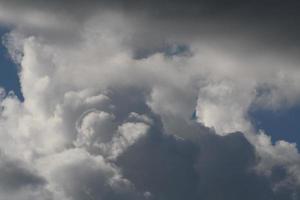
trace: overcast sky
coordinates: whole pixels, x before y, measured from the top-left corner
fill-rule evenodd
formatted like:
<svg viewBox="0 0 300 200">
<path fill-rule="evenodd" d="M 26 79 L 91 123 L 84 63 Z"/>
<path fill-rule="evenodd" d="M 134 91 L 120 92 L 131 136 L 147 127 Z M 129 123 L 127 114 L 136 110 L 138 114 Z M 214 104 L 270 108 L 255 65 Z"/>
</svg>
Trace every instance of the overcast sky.
<svg viewBox="0 0 300 200">
<path fill-rule="evenodd" d="M 300 200 L 300 156 L 298 150 L 300 143 L 299 131 L 300 105 L 300 27 L 299 3 L 295 1 L 266 0 L 256 1 L 234 0 L 172 0 L 112 0 L 51 0 L 0 0 L 0 33 L 2 41 L 0 55 L 0 200 L 215 200 Z"/>
</svg>

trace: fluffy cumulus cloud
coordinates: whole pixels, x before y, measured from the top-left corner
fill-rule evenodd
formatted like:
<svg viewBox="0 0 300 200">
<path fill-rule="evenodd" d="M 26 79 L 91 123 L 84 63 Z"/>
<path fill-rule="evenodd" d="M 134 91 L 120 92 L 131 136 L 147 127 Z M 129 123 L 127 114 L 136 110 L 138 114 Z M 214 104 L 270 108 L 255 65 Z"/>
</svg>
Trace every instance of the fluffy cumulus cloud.
<svg viewBox="0 0 300 200">
<path fill-rule="evenodd" d="M 249 115 L 251 109 L 278 110 L 298 105 L 300 100 L 300 62 L 298 57 L 297 26 L 300 21 L 297 13 L 298 3 L 291 1 L 284 2 L 264 0 L 260 2 L 226 1 L 130 1 L 68 1 L 36 1 L 1 0 L 0 5 L 0 21 L 3 26 L 8 26 L 11 31 L 1 38 L 11 57 L 19 68 L 19 75 L 24 101 L 19 100 L 12 92 L 0 90 L 0 200 L 148 200 L 184 199 L 223 200 L 255 199 L 260 200 L 300 200 L 300 157 L 296 144 L 280 141 L 273 143 L 269 135 L 262 130 L 256 130 Z"/>
</svg>

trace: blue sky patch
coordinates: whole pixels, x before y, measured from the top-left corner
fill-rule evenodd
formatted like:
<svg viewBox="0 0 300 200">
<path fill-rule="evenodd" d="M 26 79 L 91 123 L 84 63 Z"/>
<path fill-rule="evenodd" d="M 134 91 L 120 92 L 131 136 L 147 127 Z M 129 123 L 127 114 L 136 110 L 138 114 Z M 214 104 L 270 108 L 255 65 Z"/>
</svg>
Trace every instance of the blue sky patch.
<svg viewBox="0 0 300 200">
<path fill-rule="evenodd" d="M 0 47 L 0 87 L 3 87 L 7 92 L 12 91 L 16 94 L 19 99 L 23 101 L 24 99 L 21 91 L 19 78 L 18 75 L 18 67 L 11 59 L 6 49 L 1 42 Z M 6 28 L 0 28 L 0 34 L 1 38 L 2 38 L 4 34 L 8 32 L 10 30 L 5 29 Z"/>
<path fill-rule="evenodd" d="M 253 123 L 257 129 L 261 129 L 265 130 L 266 134 L 272 136 L 272 141 L 274 142 L 278 140 L 286 140 L 286 141 L 295 143 L 300 144 L 300 125 L 299 121 L 300 117 L 300 106 L 296 107 L 294 107 L 284 110 L 275 111 L 267 110 L 257 110 L 250 112 L 250 114 Z"/>
</svg>

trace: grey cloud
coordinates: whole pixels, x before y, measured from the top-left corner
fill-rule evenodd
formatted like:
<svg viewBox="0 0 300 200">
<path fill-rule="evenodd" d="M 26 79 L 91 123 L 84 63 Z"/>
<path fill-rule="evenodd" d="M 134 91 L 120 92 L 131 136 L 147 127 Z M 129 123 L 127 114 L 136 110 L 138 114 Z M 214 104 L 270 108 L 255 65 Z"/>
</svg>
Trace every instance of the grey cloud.
<svg viewBox="0 0 300 200">
<path fill-rule="evenodd" d="M 277 13 L 278 17 L 289 14 L 295 14 L 297 1 L 293 0 L 288 0 L 284 2 L 279 0 L 265 0 L 248 2 L 250 1 L 228 0 L 221 1 L 213 0 L 199 0 L 201 1 L 191 0 L 184 1 L 182 0 L 172 0 L 174 1 L 166 0 L 160 1 L 156 0 L 152 1 L 140 0 L 124 0 L 126 1 L 116 0 L 112 1 L 106 0 L 89 0 L 85 1 L 77 0 L 55 0 L 51 1 L 41 0 L 2 0 L 2 2 L 12 6 L 18 6 L 44 8 L 46 9 L 57 8 L 66 12 L 82 8 L 92 8 L 96 6 L 110 6 L 117 5 L 124 8 L 131 9 L 138 8 L 143 10 L 153 8 L 157 8 L 157 10 L 153 10 L 152 14 L 160 13 L 162 15 L 170 16 L 171 13 L 179 17 L 186 15 L 186 16 L 203 15 L 207 14 L 216 15 L 227 13 L 246 15 L 255 15 L 251 11 L 255 9 L 258 15 L 269 15 L 276 12 L 281 7 L 283 12 Z M 177 11 L 186 11 L 184 12 L 174 13 Z M 246 10 L 250 12 L 242 12 Z"/>
<path fill-rule="evenodd" d="M 52 194 L 47 188 L 47 180 L 43 177 L 35 170 L 32 167 L 21 160 L 14 159 L 5 154 L 1 151 L 0 160 L 0 199 L 3 200 L 9 199 L 20 200 L 52 200 L 53 198 Z"/>
<path fill-rule="evenodd" d="M 35 172 L 32 171 L 32 169 L 26 169 L 25 165 L 22 161 L 14 160 L 4 155 L 4 153 L 1 153 L 0 158 L 0 188 L 4 190 L 12 191 L 16 191 L 21 189 L 24 187 L 34 187 L 32 188 L 43 186 L 46 184 L 46 180 L 40 176 Z"/>
<path fill-rule="evenodd" d="M 199 186 L 200 194 L 205 199 L 211 200 L 214 199 L 261 199 L 274 199 L 274 195 L 272 193 L 271 186 L 266 178 L 256 175 L 252 168 L 255 166 L 256 160 L 255 152 L 253 147 L 241 133 L 236 133 L 223 137 L 225 138 L 210 138 L 201 144 L 203 145 L 202 149 L 202 153 L 197 161 L 196 168 L 199 175 Z"/>
<path fill-rule="evenodd" d="M 209 129 L 196 122 L 192 122 L 185 124 L 179 119 L 177 131 L 185 132 L 180 134 L 183 138 L 177 137 L 165 130 L 160 118 L 157 118 L 150 128 L 149 132 L 146 136 L 141 138 L 118 157 L 115 163 L 121 170 L 122 174 L 135 185 L 136 189 L 141 193 L 149 192 L 149 199 L 159 200 L 164 199 L 181 199 L 186 198 L 190 199 L 221 200 L 226 200 L 230 199 L 235 200 L 243 199 L 274 200 L 288 199 L 290 200 L 299 199 L 300 188 L 291 181 L 291 176 L 287 174 L 287 169 L 279 164 L 273 167 L 272 172 L 269 176 L 258 173 L 255 169 L 256 165 L 260 162 L 260 157 L 255 148 L 242 133 L 232 133 L 226 136 L 217 136 L 212 129 Z M 126 92 L 135 103 L 141 93 L 135 93 Z M 142 104 L 145 109 L 134 111 L 151 115 L 152 111 L 147 109 L 147 106 Z"/>
<path fill-rule="evenodd" d="M 241 133 L 235 133 L 225 136 L 220 136 L 209 134 L 205 134 L 191 141 L 187 140 L 176 139 L 172 136 L 156 136 L 152 135 L 142 139 L 131 147 L 122 155 L 118 158 L 117 163 L 121 168 L 125 177 L 132 181 L 139 190 L 144 191 L 150 191 L 152 199 L 181 199 L 186 198 L 190 199 L 221 200 L 257 199 L 261 200 L 288 199 L 299 199 L 299 188 L 291 185 L 285 185 L 274 190 L 274 185 L 284 182 L 284 176 L 279 175 L 286 172 L 284 169 L 273 171 L 272 176 L 278 178 L 271 178 L 259 175 L 255 172 L 254 168 L 259 158 L 256 154 L 254 148 Z"/>
<path fill-rule="evenodd" d="M 51 1 L 35 0 L 27 1 L 15 0 L 11 1 L 3 0 L 0 3 L 9 9 L 19 11 L 19 18 L 22 19 L 22 13 L 33 12 L 43 12 L 56 15 L 62 21 L 66 21 L 62 27 L 63 30 L 68 30 L 68 25 L 71 30 L 64 33 L 68 35 L 74 35 L 74 29 L 78 24 L 82 23 L 91 16 L 95 14 L 104 12 L 107 10 L 112 10 L 134 16 L 134 18 L 145 19 L 139 24 L 147 23 L 144 33 L 153 29 L 160 33 L 167 32 L 166 34 L 183 35 L 197 35 L 202 34 L 209 35 L 213 34 L 219 37 L 229 36 L 233 34 L 238 35 L 242 34 L 250 38 L 256 36 L 262 37 L 261 42 L 268 43 L 268 45 L 281 44 L 298 43 L 297 36 L 299 32 L 299 28 L 300 19 L 297 12 L 300 6 L 299 2 L 292 0 L 285 1 L 275 0 L 250 1 L 226 0 L 222 1 L 194 0 L 185 1 L 181 0 L 169 1 L 171 0 L 159 0 L 149 1 L 127 0 L 123 1 L 117 0 L 112 1 L 102 0 L 91 0 L 85 1 L 75 0 Z M 41 29 L 40 32 L 47 36 L 47 32 Z M 70 23 L 65 19 L 71 19 L 75 24 Z M 52 35 L 55 35 L 54 27 L 52 27 Z M 33 27 L 29 27 L 28 31 L 33 30 Z"/>
<path fill-rule="evenodd" d="M 82 149 L 76 149 L 67 150 L 57 155 L 54 155 L 49 158 L 45 158 L 40 164 L 49 175 L 48 179 L 52 181 L 53 187 L 58 188 L 52 192 L 62 192 L 63 196 L 59 198 L 79 200 L 85 200 L 108 199 L 116 200 L 123 199 L 137 199 L 141 196 L 134 189 L 130 182 L 122 177 L 119 173 L 117 168 L 104 160 L 101 156 L 92 156 Z"/>
</svg>

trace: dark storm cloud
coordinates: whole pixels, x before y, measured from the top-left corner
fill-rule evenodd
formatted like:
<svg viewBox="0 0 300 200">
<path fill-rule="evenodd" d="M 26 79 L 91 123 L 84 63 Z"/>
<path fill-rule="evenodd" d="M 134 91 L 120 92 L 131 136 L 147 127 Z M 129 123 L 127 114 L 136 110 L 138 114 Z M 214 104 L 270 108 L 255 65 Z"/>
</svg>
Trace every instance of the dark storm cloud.
<svg viewBox="0 0 300 200">
<path fill-rule="evenodd" d="M 248 141 L 242 133 L 232 133 L 226 136 L 220 136 L 215 134 L 213 130 L 209 129 L 198 123 L 184 124 L 185 133 L 181 134 L 185 136 L 184 140 L 166 132 L 158 116 L 154 115 L 149 107 L 144 103 L 147 96 L 143 90 L 135 89 L 124 89 L 114 95 L 114 105 L 124 114 L 117 114 L 120 116 L 125 116 L 132 110 L 141 114 L 146 114 L 156 119 L 149 130 L 149 134 L 139 140 L 118 157 L 115 163 L 120 169 L 122 173 L 136 188 L 141 193 L 148 193 L 148 199 L 157 200 L 169 199 L 178 200 L 186 199 L 193 200 L 201 199 L 208 200 L 238 200 L 242 199 L 249 200 L 290 200 L 299 199 L 300 188 L 289 181 L 289 177 L 286 170 L 283 166 L 277 165 L 273 168 L 270 176 L 259 174 L 254 170 L 260 159 L 256 151 L 254 146 Z M 128 108 L 118 101 L 118 99 L 126 100 L 126 102 L 130 102 Z"/>
<path fill-rule="evenodd" d="M 290 200 L 299 199 L 300 188 L 291 182 L 285 168 L 280 165 L 275 165 L 272 170 L 270 176 L 258 174 L 255 168 L 260 159 L 254 147 L 245 137 L 242 133 L 232 133 L 226 136 L 219 136 L 215 134 L 213 130 L 207 128 L 197 123 L 186 124 L 183 126 L 185 130 L 184 139 L 176 137 L 171 134 L 165 134 L 165 130 L 159 116 L 154 115 L 151 110 L 145 103 L 147 96 L 146 90 L 119 88 L 109 95 L 114 99 L 114 104 L 120 113 L 115 113 L 118 117 L 126 116 L 132 111 L 150 116 L 155 120 L 150 129 L 149 134 L 141 138 L 118 157 L 115 163 L 121 171 L 125 178 L 131 182 L 139 193 L 146 193 L 148 199 L 157 200 L 169 199 L 180 200 L 184 199 L 195 200 L 199 199 L 210 200 L 238 200 L 242 199 L 249 200 Z M 121 100 L 129 102 L 127 107 L 122 104 Z M 117 119 L 121 121 L 125 119 Z"/>
<path fill-rule="evenodd" d="M 195 200 L 199 199 L 210 200 L 238 200 L 242 199 L 249 200 L 255 199 L 260 200 L 291 200 L 299 198 L 299 188 L 293 184 L 289 184 L 286 180 L 289 178 L 285 168 L 279 165 L 274 167 L 270 176 L 260 175 L 255 171 L 255 167 L 260 159 L 256 152 L 255 148 L 249 142 L 242 133 L 233 133 L 226 136 L 219 136 L 215 134 L 213 130 L 204 127 L 200 124 L 194 123 L 184 126 L 191 128 L 184 131 L 186 131 L 184 140 L 171 134 L 166 134 L 162 123 L 159 116 L 154 114 L 145 102 L 148 96 L 145 88 L 129 88 L 119 87 L 110 90 L 107 95 L 111 98 L 114 106 L 113 113 L 117 116 L 116 121 L 121 124 L 126 119 L 130 112 L 135 112 L 141 114 L 145 114 L 154 120 L 148 134 L 140 139 L 123 153 L 113 162 L 120 170 L 123 176 L 132 183 L 136 190 L 136 194 L 145 194 L 146 199 L 159 200 L 169 199 L 180 200 L 184 199 Z M 70 172 L 63 180 L 67 179 L 67 192 L 77 199 L 88 199 L 87 193 L 80 188 L 85 184 L 95 199 L 106 197 L 114 199 L 129 199 L 134 197 L 124 195 L 124 193 L 120 196 L 116 190 L 111 190 L 111 187 L 106 188 L 101 179 L 100 171 L 93 171 L 91 176 L 89 171 L 78 172 L 74 172 L 72 166 L 71 170 L 62 170 Z M 79 185 L 74 179 L 74 173 L 77 176 L 83 176 Z M 82 165 L 78 168 L 83 171 L 86 167 Z M 128 103 L 125 106 L 124 101 Z M 135 193 L 129 193 L 131 196 Z"/>
<path fill-rule="evenodd" d="M 93 11 L 100 9 L 116 8 L 126 12 L 127 11 L 146 14 L 154 18 L 165 20 L 165 19 L 197 21 L 199 18 L 209 20 L 212 22 L 215 20 L 226 22 L 228 20 L 235 22 L 241 23 L 245 26 L 253 24 L 254 21 L 256 24 L 273 25 L 278 28 L 281 26 L 286 26 L 292 29 L 297 29 L 296 25 L 299 25 L 300 19 L 298 12 L 300 5 L 299 1 L 291 0 L 284 1 L 278 0 L 265 0 L 257 1 L 235 0 L 225 0 L 221 1 L 215 0 L 202 0 L 198 1 L 194 0 L 172 0 L 156 0 L 152 1 L 142 0 L 115 0 L 111 1 L 107 0 L 89 0 L 85 1 L 77 0 L 55 0 L 51 1 L 41 0 L 1 0 L 1 2 L 8 6 L 22 9 L 33 8 L 39 11 L 51 11 L 51 12 L 68 14 L 79 17 L 82 17 L 93 14 Z"/>
<path fill-rule="evenodd" d="M 241 133 L 233 133 L 225 137 L 209 134 L 204 134 L 194 141 L 176 139 L 173 136 L 153 135 L 142 139 L 131 147 L 122 155 L 118 158 L 117 163 L 120 167 L 125 177 L 132 181 L 139 190 L 144 191 L 150 191 L 152 199 L 158 200 L 163 199 L 172 199 L 176 200 L 187 199 L 194 200 L 198 199 L 213 200 L 236 200 L 243 199 L 272 200 L 287 199 L 285 200 L 299 199 L 299 188 L 289 185 L 283 185 L 275 190 L 273 190 L 274 185 L 284 182 L 285 178 L 285 168 L 275 167 L 280 170 L 273 169 L 272 178 L 259 175 L 253 170 L 259 158 L 256 155 L 254 148 Z"/>
<path fill-rule="evenodd" d="M 202 153 L 197 161 L 196 170 L 199 175 L 199 189 L 200 194 L 203 198 L 208 200 L 219 199 L 262 199 L 260 200 L 274 199 L 269 182 L 266 178 L 256 175 L 253 169 L 257 160 L 254 149 L 241 133 L 233 133 L 223 138 L 213 137 L 201 142 L 202 146 Z"/>
<path fill-rule="evenodd" d="M 41 0 L 1 0 L 3 2 L 11 5 L 32 6 L 39 8 L 59 8 L 62 10 L 68 11 L 68 7 L 70 12 L 82 8 L 92 8 L 96 6 L 119 6 L 125 9 L 134 9 L 149 10 L 156 7 L 156 10 L 152 10 L 152 14 L 158 13 L 159 15 L 172 16 L 172 15 L 180 17 L 184 16 L 211 15 L 219 15 L 228 13 L 228 15 L 239 14 L 245 16 L 258 16 L 263 15 L 272 17 L 271 15 L 275 14 L 279 17 L 286 16 L 292 14 L 296 14 L 299 5 L 298 1 L 292 0 L 283 1 L 277 0 L 246 1 L 244 0 L 225 0 L 221 1 L 215 0 L 202 0 L 198 1 L 194 0 L 155 0 L 153 1 L 139 0 L 88 0 L 84 1 L 80 0 L 55 0 L 51 1 Z M 252 11 L 256 11 L 256 13 L 252 13 Z M 181 11 L 183 12 L 176 12 Z"/>
<path fill-rule="evenodd" d="M 149 17 L 148 25 L 160 33 L 166 31 L 166 37 L 174 34 L 184 38 L 189 37 L 209 37 L 231 39 L 238 41 L 240 37 L 244 42 L 248 40 L 254 40 L 256 44 L 256 50 L 268 50 L 271 48 L 280 51 L 294 50 L 299 48 L 300 18 L 298 12 L 300 5 L 299 1 L 290 0 L 286 1 L 274 0 L 250 1 L 242 0 L 227 0 L 219 1 L 215 0 L 211 1 L 207 0 L 198 1 L 192 0 L 184 1 L 178 0 L 172 1 L 167 0 L 163 1 L 138 1 L 125 5 L 126 10 L 133 10 L 139 13 L 143 13 Z M 148 38 L 154 37 L 150 33 Z"/>
<path fill-rule="evenodd" d="M 179 38 L 185 40 L 197 37 L 218 39 L 223 38 L 245 43 L 247 41 L 255 41 L 256 45 L 255 50 L 263 51 L 272 48 L 276 51 L 291 51 L 298 54 L 299 47 L 300 19 L 298 13 L 300 3 L 293 0 L 284 1 L 276 0 L 249 1 L 243 0 L 232 0 L 214 1 L 204 0 L 199 1 L 193 0 L 176 0 L 172 1 L 168 0 L 156 0 L 152 1 L 140 0 L 116 0 L 112 1 L 104 0 L 90 0 L 86 1 L 74 0 L 53 1 L 37 0 L 30 0 L 26 1 L 18 0 L 2 0 L 0 3 L 10 9 L 15 10 L 19 13 L 26 12 L 32 13 L 37 12 L 43 12 L 53 14 L 61 20 L 69 20 L 69 22 L 59 27 L 35 27 L 31 24 L 27 27 L 22 26 L 28 34 L 41 34 L 64 43 L 73 36 L 76 40 L 80 24 L 85 22 L 91 16 L 111 10 L 133 17 L 134 20 L 139 21 L 135 31 L 134 37 L 130 43 L 134 48 L 152 52 L 155 49 L 162 49 L 164 45 L 163 43 L 166 39 Z M 21 14 L 18 18 L 23 18 Z M 64 35 L 63 40 L 60 39 Z M 147 50 L 145 46 L 149 46 Z"/>
</svg>

